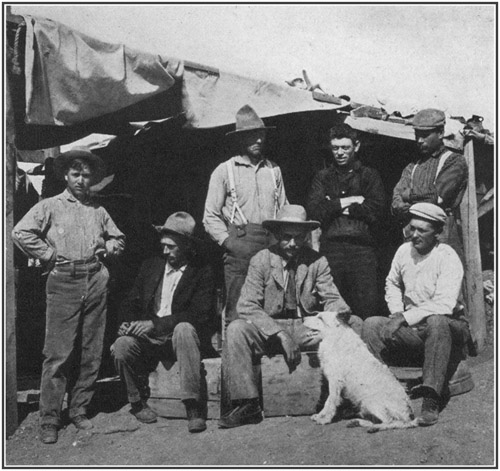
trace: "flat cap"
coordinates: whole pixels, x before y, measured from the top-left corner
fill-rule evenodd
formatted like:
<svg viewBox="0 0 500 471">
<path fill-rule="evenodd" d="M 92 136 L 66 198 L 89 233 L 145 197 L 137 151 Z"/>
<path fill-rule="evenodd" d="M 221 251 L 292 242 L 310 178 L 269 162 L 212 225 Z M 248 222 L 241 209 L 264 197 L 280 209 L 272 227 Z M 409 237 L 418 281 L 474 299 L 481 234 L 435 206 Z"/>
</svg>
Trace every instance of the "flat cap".
<svg viewBox="0 0 500 471">
<path fill-rule="evenodd" d="M 413 205 L 409 208 L 409 212 L 419 218 L 424 219 L 428 221 L 441 223 L 443 224 L 446 222 L 447 216 L 444 210 L 438 206 L 431 203 L 420 202 Z"/>
<path fill-rule="evenodd" d="M 446 120 L 445 113 L 441 110 L 429 108 L 419 111 L 414 117 L 412 121 L 412 125 L 414 129 L 419 130 L 431 130 L 445 125 Z"/>
</svg>

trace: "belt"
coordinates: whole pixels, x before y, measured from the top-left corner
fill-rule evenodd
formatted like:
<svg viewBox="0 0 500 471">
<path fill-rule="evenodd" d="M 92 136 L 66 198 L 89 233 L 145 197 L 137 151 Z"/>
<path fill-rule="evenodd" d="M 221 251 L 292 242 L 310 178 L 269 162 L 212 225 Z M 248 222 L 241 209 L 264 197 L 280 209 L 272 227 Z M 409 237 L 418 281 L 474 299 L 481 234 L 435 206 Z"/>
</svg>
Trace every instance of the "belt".
<svg viewBox="0 0 500 471">
<path fill-rule="evenodd" d="M 278 320 L 291 319 L 298 319 L 302 318 L 297 314 L 297 309 L 285 309 L 278 315 L 273 317 L 273 318 Z"/>
<path fill-rule="evenodd" d="M 98 257 L 94 255 L 94 256 L 90 257 L 86 259 L 74 260 L 62 260 L 55 263 L 55 265 L 59 267 L 60 266 L 69 265 L 67 266 L 74 265 L 82 265 L 98 263 L 99 261 Z"/>
</svg>

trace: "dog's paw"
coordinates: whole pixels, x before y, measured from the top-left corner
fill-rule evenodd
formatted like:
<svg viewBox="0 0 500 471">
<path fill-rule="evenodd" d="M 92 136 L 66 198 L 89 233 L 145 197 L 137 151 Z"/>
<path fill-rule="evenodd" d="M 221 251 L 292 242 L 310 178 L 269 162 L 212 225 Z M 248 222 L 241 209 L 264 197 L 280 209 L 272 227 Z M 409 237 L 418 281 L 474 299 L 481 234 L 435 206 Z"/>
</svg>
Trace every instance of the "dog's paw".
<svg viewBox="0 0 500 471">
<path fill-rule="evenodd" d="M 367 433 L 375 433 L 379 432 L 379 428 L 375 427 L 371 427 L 367 429 Z"/>
<path fill-rule="evenodd" d="M 311 420 L 316 421 L 319 415 L 320 414 L 313 414 L 310 418 Z"/>
<path fill-rule="evenodd" d="M 346 427 L 350 428 L 359 427 L 361 426 L 358 420 L 352 420 L 348 422 L 347 421 Z"/>
<path fill-rule="evenodd" d="M 317 424 L 324 425 L 331 423 L 331 418 L 330 418 L 326 416 L 322 416 L 318 414 L 315 415 L 317 416 L 313 419 Z"/>
</svg>

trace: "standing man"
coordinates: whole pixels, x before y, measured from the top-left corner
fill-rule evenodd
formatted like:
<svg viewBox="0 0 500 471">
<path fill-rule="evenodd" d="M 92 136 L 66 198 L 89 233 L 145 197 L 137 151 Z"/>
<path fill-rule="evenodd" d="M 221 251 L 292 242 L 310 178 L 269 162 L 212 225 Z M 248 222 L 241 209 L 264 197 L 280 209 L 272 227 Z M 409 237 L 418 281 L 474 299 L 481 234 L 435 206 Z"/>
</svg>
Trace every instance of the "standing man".
<svg viewBox="0 0 500 471">
<path fill-rule="evenodd" d="M 57 174 L 64 177 L 67 187 L 61 194 L 41 201 L 32 208 L 15 227 L 12 234 L 13 240 L 24 253 L 46 264 L 48 275 L 46 290 L 47 295 L 46 328 L 40 399 L 41 442 L 46 443 L 56 443 L 58 438 L 58 429 L 61 425 L 61 409 L 65 392 L 68 391 L 69 417 L 76 427 L 83 430 L 93 428 L 86 415 L 87 408 L 92 398 L 101 360 L 106 319 L 108 270 L 101 262 L 101 258 L 110 258 L 118 255 L 123 251 L 125 238 L 104 208 L 91 198 L 90 187 L 102 180 L 104 173 L 104 164 L 100 158 L 86 149 L 76 148 L 55 158 L 55 167 Z"/>
<path fill-rule="evenodd" d="M 383 216 L 386 199 L 382 182 L 377 170 L 362 165 L 356 156 L 361 146 L 356 131 L 346 124 L 339 124 L 329 129 L 329 141 L 334 161 L 330 167 L 319 172 L 314 178 L 308 198 L 307 208 L 309 215 L 321 222 L 320 253 L 326 256 L 330 265 L 334 281 L 342 296 L 352 309 L 353 313 L 363 319 L 376 314 L 378 302 L 377 287 L 377 269 L 378 265 L 375 246 L 374 228 Z"/>
<path fill-rule="evenodd" d="M 157 415 L 147 404 L 150 392 L 148 382 L 149 375 L 157 366 L 160 360 L 179 361 L 181 398 L 186 408 L 189 433 L 203 432 L 206 428 L 205 417 L 206 404 L 201 399 L 201 351 L 210 338 L 210 323 L 214 312 L 215 294 L 214 279 L 211 267 L 202 263 L 196 258 L 195 220 L 187 212 L 176 212 L 169 217 L 163 226 L 159 228 L 164 256 L 156 256 L 144 261 L 132 290 L 122 305 L 122 322 L 118 331 L 118 338 L 111 348 L 117 370 L 126 386 L 128 398 L 132 407 L 131 412 L 142 423 L 156 422 Z"/>
<path fill-rule="evenodd" d="M 411 205 L 420 202 L 432 203 L 441 207 L 449 215 L 442 236 L 442 241 L 449 243 L 461 254 L 461 249 L 454 215 L 454 211 L 458 208 L 466 188 L 468 177 L 468 168 L 464 156 L 450 151 L 445 148 L 443 141 L 446 118 L 444 112 L 436 109 L 425 109 L 420 111 L 414 116 L 413 125 L 419 156 L 418 162 L 412 162 L 404 168 L 400 179 L 393 190 L 392 209 L 394 215 L 399 218 L 403 225 L 407 224 L 410 218 L 409 209 Z M 404 228 L 405 237 L 409 234 L 408 229 Z"/>
<path fill-rule="evenodd" d="M 245 105 L 236 113 L 236 130 L 226 134 L 238 150 L 239 154 L 220 164 L 211 175 L 206 202 L 203 222 L 206 230 L 212 239 L 225 249 L 224 268 L 226 291 L 226 303 L 225 310 L 227 322 L 236 318 L 236 306 L 247 272 L 250 259 L 260 250 L 269 246 L 272 242 L 271 235 L 261 226 L 263 220 L 275 218 L 278 211 L 287 201 L 280 168 L 274 163 L 264 157 L 263 152 L 267 128 L 250 105 Z"/>
<path fill-rule="evenodd" d="M 265 220 L 262 225 L 272 232 L 278 241 L 275 245 L 261 251 L 252 258 L 237 308 L 239 317 L 230 323 L 227 330 L 227 351 L 222 361 L 227 362 L 230 395 L 233 409 L 219 419 L 219 428 L 231 428 L 262 421 L 262 411 L 259 404 L 258 383 L 254 375 L 252 366 L 264 355 L 272 353 L 283 353 L 291 373 L 301 361 L 301 350 L 316 350 L 321 339 L 315 331 L 303 325 L 303 317 L 316 315 L 318 311 L 350 312 L 349 308 L 340 295 L 333 282 L 327 260 L 305 244 L 310 231 L 319 227 L 319 222 L 307 220 L 305 208 L 297 205 L 286 205 L 280 211 L 276 220 Z M 351 316 L 349 323 L 360 333 L 362 322 L 358 317 Z"/>
<path fill-rule="evenodd" d="M 463 276 L 463 267 L 457 254 L 449 245 L 439 242 L 439 236 L 446 221 L 446 213 L 439 207 L 430 203 L 417 203 L 409 208 L 411 219 L 409 225 L 411 241 L 403 244 L 396 253 L 386 283 L 386 302 L 391 313 L 389 317 L 371 317 L 364 322 L 362 336 L 370 351 L 379 359 L 389 364 L 396 359 L 423 363 L 423 384 L 411 389 L 415 397 L 424 397 L 419 422 L 421 426 L 434 425 L 438 420 L 440 407 L 448 395 L 448 382 L 453 375 L 460 361 L 465 358 L 465 349 L 470 339 L 468 323 L 463 315 L 455 312 Z"/>
</svg>

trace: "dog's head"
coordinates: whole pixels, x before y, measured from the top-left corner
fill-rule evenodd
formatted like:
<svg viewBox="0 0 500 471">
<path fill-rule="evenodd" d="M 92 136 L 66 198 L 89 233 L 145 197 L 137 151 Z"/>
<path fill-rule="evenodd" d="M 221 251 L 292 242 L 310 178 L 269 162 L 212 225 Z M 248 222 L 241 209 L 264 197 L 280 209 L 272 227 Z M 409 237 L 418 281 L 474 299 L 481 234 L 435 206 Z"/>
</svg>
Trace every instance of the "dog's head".
<svg viewBox="0 0 500 471">
<path fill-rule="evenodd" d="M 321 332 L 326 329 L 330 328 L 331 329 L 339 328 L 341 326 L 347 326 L 351 314 L 349 309 L 337 312 L 333 311 L 329 311 L 321 312 L 315 316 L 304 317 L 304 325 L 309 328 Z"/>
</svg>

